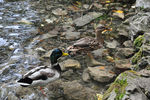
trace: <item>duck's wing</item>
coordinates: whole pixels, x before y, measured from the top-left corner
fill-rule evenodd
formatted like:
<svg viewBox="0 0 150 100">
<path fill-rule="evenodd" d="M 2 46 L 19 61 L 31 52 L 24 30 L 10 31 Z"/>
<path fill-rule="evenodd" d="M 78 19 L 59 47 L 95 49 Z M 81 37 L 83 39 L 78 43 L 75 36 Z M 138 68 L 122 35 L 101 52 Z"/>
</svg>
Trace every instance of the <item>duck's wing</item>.
<svg viewBox="0 0 150 100">
<path fill-rule="evenodd" d="M 37 72 L 41 72 L 39 71 L 42 70 L 52 67 L 50 66 L 41 66 L 37 67 L 31 70 L 24 75 L 23 74 L 24 79 L 26 77 L 33 76 L 31 75 Z"/>
<path fill-rule="evenodd" d="M 73 45 L 75 47 L 87 47 L 96 41 L 95 40 L 95 39 L 91 37 L 84 37 L 86 38 L 82 38 L 76 41 Z"/>
<path fill-rule="evenodd" d="M 82 51 L 80 52 L 85 51 L 83 52 L 87 51 L 86 52 L 93 50 L 94 50 L 100 47 L 99 43 L 95 38 L 89 37 L 84 37 L 86 38 L 82 38 L 74 43 L 73 45 L 68 47 L 67 50 L 73 52 L 79 52 Z"/>
<path fill-rule="evenodd" d="M 18 81 L 18 83 L 22 86 L 26 87 L 32 84 L 32 85 L 36 83 L 38 83 L 42 81 L 44 82 L 45 81 L 49 78 L 51 78 L 55 76 L 55 71 L 50 68 L 51 67 L 45 66 L 41 66 L 39 67 L 31 70 L 26 74 L 25 74 L 23 78 Z"/>
</svg>

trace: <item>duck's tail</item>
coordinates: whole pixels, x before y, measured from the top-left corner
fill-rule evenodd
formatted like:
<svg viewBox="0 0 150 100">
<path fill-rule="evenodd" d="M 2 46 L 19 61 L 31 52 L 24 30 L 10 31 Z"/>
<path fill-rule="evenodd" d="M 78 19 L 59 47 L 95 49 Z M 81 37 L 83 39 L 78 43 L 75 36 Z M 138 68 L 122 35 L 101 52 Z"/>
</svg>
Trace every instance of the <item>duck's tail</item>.
<svg viewBox="0 0 150 100">
<path fill-rule="evenodd" d="M 33 80 L 30 78 L 26 77 L 24 78 L 23 78 L 17 81 L 21 86 L 26 87 L 27 87 L 32 84 Z"/>
</svg>

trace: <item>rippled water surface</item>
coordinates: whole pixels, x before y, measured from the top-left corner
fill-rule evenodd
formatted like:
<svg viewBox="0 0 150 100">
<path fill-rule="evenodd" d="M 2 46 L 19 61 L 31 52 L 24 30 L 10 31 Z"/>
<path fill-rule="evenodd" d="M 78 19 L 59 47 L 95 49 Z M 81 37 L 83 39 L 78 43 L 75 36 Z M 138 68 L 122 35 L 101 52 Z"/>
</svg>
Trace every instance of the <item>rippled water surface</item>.
<svg viewBox="0 0 150 100">
<path fill-rule="evenodd" d="M 0 82 L 1 84 L 9 82 L 17 79 L 21 77 L 22 77 L 20 71 L 27 70 L 30 65 L 34 65 L 39 63 L 39 60 L 37 59 L 37 55 L 35 51 L 31 49 L 33 48 L 31 47 L 29 47 L 28 44 L 31 45 L 30 43 L 27 43 L 27 39 L 30 39 L 34 35 L 36 35 L 31 33 L 36 33 L 36 28 L 33 24 L 40 21 L 40 18 L 36 12 L 36 11 L 33 10 L 30 5 L 31 2 L 26 0 L 23 1 L 11 2 L 0 0 L 0 70 L 0 78 L 1 78 Z"/>
</svg>

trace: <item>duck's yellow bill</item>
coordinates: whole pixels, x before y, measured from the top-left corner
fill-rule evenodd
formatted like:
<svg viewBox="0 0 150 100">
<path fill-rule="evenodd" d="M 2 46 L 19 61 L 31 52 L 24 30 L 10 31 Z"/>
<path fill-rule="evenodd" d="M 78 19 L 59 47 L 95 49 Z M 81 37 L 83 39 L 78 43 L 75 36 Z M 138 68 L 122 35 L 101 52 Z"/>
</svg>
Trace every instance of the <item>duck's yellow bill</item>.
<svg viewBox="0 0 150 100">
<path fill-rule="evenodd" d="M 68 53 L 64 53 L 63 51 L 62 56 L 68 56 L 69 54 Z"/>
</svg>

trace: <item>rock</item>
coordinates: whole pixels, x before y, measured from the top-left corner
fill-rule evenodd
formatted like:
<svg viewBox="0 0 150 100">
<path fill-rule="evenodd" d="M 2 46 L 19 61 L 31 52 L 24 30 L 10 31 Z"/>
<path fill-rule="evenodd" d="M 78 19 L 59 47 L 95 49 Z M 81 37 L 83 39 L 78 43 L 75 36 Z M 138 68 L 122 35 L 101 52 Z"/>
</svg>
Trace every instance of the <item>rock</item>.
<svg viewBox="0 0 150 100">
<path fill-rule="evenodd" d="M 106 43 L 106 47 L 111 49 L 115 49 L 119 44 L 116 40 L 111 41 L 113 42 L 104 42 Z"/>
<path fill-rule="evenodd" d="M 140 49 L 136 54 L 135 52 L 134 56 L 132 56 L 131 60 L 132 64 L 135 64 L 141 59 L 142 55 L 142 49 Z"/>
<path fill-rule="evenodd" d="M 146 56 L 148 57 L 142 57 L 138 62 L 138 64 L 137 64 L 140 69 L 144 69 L 145 68 L 149 65 L 150 65 L 150 56 Z"/>
<path fill-rule="evenodd" d="M 75 40 L 80 38 L 80 32 L 65 32 L 62 34 L 65 34 L 66 39 L 71 40 Z"/>
<path fill-rule="evenodd" d="M 143 77 L 150 77 L 150 70 L 144 69 L 142 70 L 141 70 L 138 72 L 137 73 Z"/>
<path fill-rule="evenodd" d="M 137 7 L 150 8 L 149 4 L 150 6 L 150 0 L 136 0 L 136 2 L 135 6 Z"/>
<path fill-rule="evenodd" d="M 104 83 L 104 82 L 108 82 L 114 78 L 115 76 L 115 74 L 113 74 L 106 70 L 105 69 L 103 70 L 98 67 L 88 67 L 88 70 L 91 77 L 93 79 L 96 81 Z"/>
<path fill-rule="evenodd" d="M 54 23 L 55 20 L 56 22 L 57 18 L 55 17 L 51 17 L 50 19 L 46 19 L 44 20 L 48 23 Z"/>
<path fill-rule="evenodd" d="M 9 43 L 7 42 L 8 41 L 2 38 L 0 38 L 0 47 L 3 46 L 8 46 Z"/>
<path fill-rule="evenodd" d="M 88 9 L 90 6 L 91 5 L 85 4 L 84 3 L 83 8 Z"/>
<path fill-rule="evenodd" d="M 136 14 L 128 19 L 129 20 L 129 24 L 130 26 L 128 27 L 129 33 L 129 35 L 132 41 L 133 41 L 136 36 L 137 38 L 137 35 L 142 35 L 143 32 L 140 30 L 146 31 L 144 32 L 149 32 L 150 31 L 149 27 L 150 27 L 148 19 L 149 21 L 150 17 L 150 12 L 145 12 L 147 13 L 143 12 L 140 12 Z"/>
<path fill-rule="evenodd" d="M 35 50 L 41 52 L 45 52 L 46 50 L 41 47 L 37 47 L 39 48 L 35 48 Z"/>
<path fill-rule="evenodd" d="M 131 40 L 128 40 L 126 41 L 122 44 L 126 47 L 133 47 L 133 44 Z"/>
<path fill-rule="evenodd" d="M 118 32 L 119 30 L 118 34 L 122 36 L 127 37 L 129 36 L 128 32 L 124 29 L 119 29 Z"/>
<path fill-rule="evenodd" d="M 71 76 L 72 74 L 73 76 L 73 70 L 71 69 L 67 70 L 69 71 L 65 71 L 64 74 L 63 72 L 61 76 L 65 78 L 66 79 L 67 78 L 68 80 Z"/>
<path fill-rule="evenodd" d="M 117 52 L 116 52 L 115 56 L 119 58 L 127 58 L 131 57 L 134 53 L 134 49 L 132 48 L 117 48 Z"/>
<path fill-rule="evenodd" d="M 79 61 L 71 59 L 68 59 L 64 61 L 60 63 L 59 63 L 61 67 L 62 70 L 65 70 L 70 68 L 79 69 L 81 68 L 81 66 L 79 62 Z"/>
<path fill-rule="evenodd" d="M 100 48 L 102 49 L 99 49 L 92 51 L 92 55 L 93 53 L 94 57 L 99 58 L 103 56 L 109 55 L 107 54 L 109 53 L 107 49 Z"/>
<path fill-rule="evenodd" d="M 115 68 L 118 69 L 123 70 L 127 70 L 131 69 L 131 67 L 130 60 L 126 59 L 121 59 L 123 60 L 116 60 L 115 63 Z"/>
<path fill-rule="evenodd" d="M 148 93 L 150 92 L 150 88 L 149 86 L 150 82 L 150 78 L 142 77 L 137 73 L 134 71 L 127 71 L 125 72 L 120 74 L 116 79 L 105 93 L 104 92 L 103 100 L 128 100 L 126 99 L 131 100 L 149 100 L 149 98 L 147 97 L 149 97 Z M 119 98 L 121 99 L 118 99 Z"/>
<path fill-rule="evenodd" d="M 82 77 L 83 81 L 88 82 L 89 82 L 90 78 L 90 76 L 88 72 L 88 69 L 85 69 L 83 72 Z"/>
<path fill-rule="evenodd" d="M 52 10 L 52 13 L 55 15 L 61 15 L 62 16 L 67 15 L 67 11 L 65 10 L 60 9 L 62 8 L 58 8 L 54 10 Z"/>
<path fill-rule="evenodd" d="M 96 92 L 93 90 L 89 88 L 83 86 L 75 80 L 76 81 L 68 82 L 64 82 L 61 87 L 63 88 L 64 94 L 66 100 L 94 100 L 94 99 Z"/>
<path fill-rule="evenodd" d="M 102 13 L 90 12 L 89 13 L 81 17 L 74 20 L 73 22 L 76 27 L 81 27 L 89 23 L 93 20 L 102 15 Z"/>
<path fill-rule="evenodd" d="M 143 52 L 143 56 L 145 56 L 150 55 L 150 46 L 148 45 L 144 45 L 146 44 L 142 45 Z"/>
</svg>

